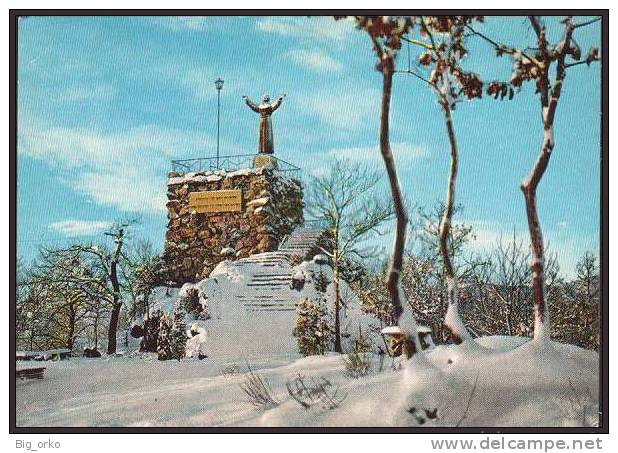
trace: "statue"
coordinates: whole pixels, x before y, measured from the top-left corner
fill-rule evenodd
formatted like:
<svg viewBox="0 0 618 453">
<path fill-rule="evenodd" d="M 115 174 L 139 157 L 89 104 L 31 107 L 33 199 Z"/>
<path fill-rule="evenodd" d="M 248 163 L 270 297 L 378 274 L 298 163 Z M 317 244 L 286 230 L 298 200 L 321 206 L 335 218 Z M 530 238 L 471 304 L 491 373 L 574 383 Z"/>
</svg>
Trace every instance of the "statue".
<svg viewBox="0 0 618 453">
<path fill-rule="evenodd" d="M 262 98 L 261 102 L 258 106 L 250 100 L 247 96 L 243 96 L 243 99 L 251 109 L 260 115 L 259 132 L 259 154 L 274 154 L 274 145 L 272 127 L 270 117 L 273 112 L 279 108 L 286 94 L 284 94 L 275 101 L 271 103 L 269 94 L 264 94 Z"/>
</svg>

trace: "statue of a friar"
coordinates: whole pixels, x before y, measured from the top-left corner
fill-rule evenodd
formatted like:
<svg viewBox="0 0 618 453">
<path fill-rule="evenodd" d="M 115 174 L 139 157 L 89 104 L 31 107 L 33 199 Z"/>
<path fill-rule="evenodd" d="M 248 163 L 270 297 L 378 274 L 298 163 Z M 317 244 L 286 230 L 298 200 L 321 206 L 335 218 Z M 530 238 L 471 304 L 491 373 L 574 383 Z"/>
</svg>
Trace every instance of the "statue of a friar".
<svg viewBox="0 0 618 453">
<path fill-rule="evenodd" d="M 242 98 L 251 109 L 260 115 L 259 132 L 259 153 L 264 154 L 274 154 L 274 145 L 272 128 L 270 116 L 273 112 L 279 108 L 286 94 L 281 95 L 278 99 L 271 103 L 269 94 L 263 94 L 261 102 L 258 106 L 246 96 Z"/>
</svg>

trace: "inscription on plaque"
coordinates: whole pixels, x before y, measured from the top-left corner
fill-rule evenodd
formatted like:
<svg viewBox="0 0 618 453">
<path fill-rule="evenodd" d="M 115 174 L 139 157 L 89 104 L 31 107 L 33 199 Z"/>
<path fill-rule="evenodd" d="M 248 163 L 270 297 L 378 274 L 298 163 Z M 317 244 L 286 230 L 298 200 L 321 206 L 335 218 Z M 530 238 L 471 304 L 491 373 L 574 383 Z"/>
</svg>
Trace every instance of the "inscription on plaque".
<svg viewBox="0 0 618 453">
<path fill-rule="evenodd" d="M 237 212 L 242 210 L 242 190 L 219 190 L 217 191 L 193 192 L 189 193 L 189 208 L 197 213 Z"/>
</svg>

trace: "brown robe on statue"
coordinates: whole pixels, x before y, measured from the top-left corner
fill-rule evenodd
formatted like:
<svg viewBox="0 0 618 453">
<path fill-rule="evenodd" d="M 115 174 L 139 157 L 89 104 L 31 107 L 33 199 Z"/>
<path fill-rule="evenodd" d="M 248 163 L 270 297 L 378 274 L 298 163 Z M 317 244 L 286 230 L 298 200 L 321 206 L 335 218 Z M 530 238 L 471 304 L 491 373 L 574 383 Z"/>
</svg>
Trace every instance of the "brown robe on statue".
<svg viewBox="0 0 618 453">
<path fill-rule="evenodd" d="M 271 103 L 269 95 L 264 95 L 260 104 L 258 106 L 250 100 L 247 96 L 242 96 L 248 106 L 254 111 L 260 115 L 259 132 L 259 153 L 268 154 L 274 154 L 274 144 L 272 128 L 270 116 L 274 111 L 278 109 L 282 102 L 285 95 L 279 97 L 275 102 Z"/>
</svg>

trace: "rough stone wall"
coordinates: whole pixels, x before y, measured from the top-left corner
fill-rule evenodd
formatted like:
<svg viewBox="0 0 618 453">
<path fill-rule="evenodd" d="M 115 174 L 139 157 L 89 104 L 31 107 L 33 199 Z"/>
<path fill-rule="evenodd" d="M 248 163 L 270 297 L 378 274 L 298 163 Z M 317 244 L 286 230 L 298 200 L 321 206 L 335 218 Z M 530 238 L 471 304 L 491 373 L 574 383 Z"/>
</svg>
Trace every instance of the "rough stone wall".
<svg viewBox="0 0 618 453">
<path fill-rule="evenodd" d="M 164 257 L 169 271 L 169 281 L 178 284 L 197 281 L 206 277 L 221 260 L 247 257 L 253 254 L 276 250 L 281 240 L 297 226 L 303 223 L 303 196 L 301 182 L 271 168 L 256 168 L 229 172 L 221 171 L 180 174 L 173 172 L 169 174 L 167 198 L 168 220 Z M 241 212 L 201 213 L 192 212 L 189 207 L 189 192 L 241 189 L 243 201 Z"/>
</svg>

